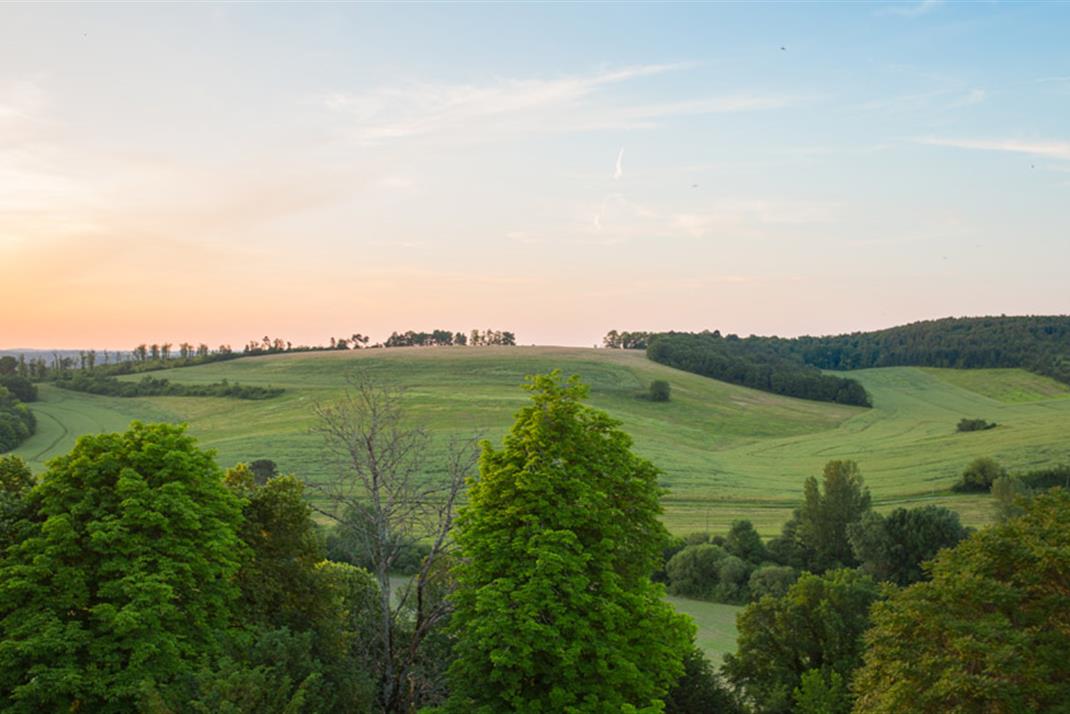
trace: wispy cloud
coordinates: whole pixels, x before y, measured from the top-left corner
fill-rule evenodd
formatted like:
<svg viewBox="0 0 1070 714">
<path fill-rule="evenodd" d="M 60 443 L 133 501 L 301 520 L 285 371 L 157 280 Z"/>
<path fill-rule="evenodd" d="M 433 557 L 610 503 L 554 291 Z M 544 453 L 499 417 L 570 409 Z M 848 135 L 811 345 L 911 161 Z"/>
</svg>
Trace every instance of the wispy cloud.
<svg viewBox="0 0 1070 714">
<path fill-rule="evenodd" d="M 943 0 L 922 0 L 916 3 L 896 4 L 883 7 L 878 10 L 878 15 L 892 16 L 896 16 L 908 18 L 917 18 L 928 14 L 939 8 L 943 4 Z"/>
<path fill-rule="evenodd" d="M 1070 142 L 1054 141 L 992 140 L 962 139 L 929 137 L 914 140 L 920 144 L 978 150 L 1010 152 L 1055 159 L 1070 160 Z"/>
<path fill-rule="evenodd" d="M 556 131 L 652 127 L 655 120 L 667 117 L 780 108 L 792 103 L 795 98 L 749 94 L 683 100 L 673 102 L 611 106 L 593 102 L 596 93 L 613 85 L 690 68 L 692 63 L 642 65 L 550 79 L 501 79 L 481 85 L 417 83 L 356 93 L 341 91 L 320 98 L 323 105 L 343 118 L 354 136 L 363 143 L 374 144 L 396 139 L 459 130 L 471 131 L 474 127 Z"/>
<path fill-rule="evenodd" d="M 616 162 L 614 174 L 613 176 L 614 180 L 619 180 L 623 175 L 623 168 L 622 164 L 624 153 L 624 149 L 625 148 L 621 147 L 618 154 Z"/>
</svg>

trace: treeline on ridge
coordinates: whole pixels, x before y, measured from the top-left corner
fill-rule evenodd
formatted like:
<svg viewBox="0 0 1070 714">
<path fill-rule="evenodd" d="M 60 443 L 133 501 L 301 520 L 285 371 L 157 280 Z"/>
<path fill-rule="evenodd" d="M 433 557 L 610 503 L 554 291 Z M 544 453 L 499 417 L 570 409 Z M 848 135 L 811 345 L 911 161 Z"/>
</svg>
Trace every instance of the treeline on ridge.
<svg viewBox="0 0 1070 714">
<path fill-rule="evenodd" d="M 136 381 L 121 381 L 113 377 L 83 372 L 78 372 L 56 382 L 57 386 L 74 391 L 117 397 L 175 396 L 200 397 L 222 397 L 251 400 L 260 400 L 272 398 L 282 394 L 284 390 L 278 387 L 241 385 L 224 381 L 218 383 L 202 384 L 180 384 L 171 382 L 164 378 L 157 378 L 147 375 Z"/>
<path fill-rule="evenodd" d="M 719 331 L 698 333 L 668 333 L 652 336 L 645 351 L 649 359 L 682 370 L 760 390 L 792 397 L 860 406 L 871 406 L 870 398 L 861 384 L 851 379 L 822 374 L 817 368 L 804 364 L 794 356 L 781 356 L 753 341 L 760 338 L 741 339 L 732 334 L 723 338 Z"/>
<path fill-rule="evenodd" d="M 955 368 L 1022 368 L 1070 384 L 1070 315 L 1049 316 L 1011 316 L 964 318 L 947 318 L 912 323 L 883 330 L 821 337 L 806 336 L 797 338 L 749 337 L 745 341 L 784 358 L 794 357 L 809 365 L 822 369 L 841 370 L 896 366 L 913 366 Z"/>
</svg>

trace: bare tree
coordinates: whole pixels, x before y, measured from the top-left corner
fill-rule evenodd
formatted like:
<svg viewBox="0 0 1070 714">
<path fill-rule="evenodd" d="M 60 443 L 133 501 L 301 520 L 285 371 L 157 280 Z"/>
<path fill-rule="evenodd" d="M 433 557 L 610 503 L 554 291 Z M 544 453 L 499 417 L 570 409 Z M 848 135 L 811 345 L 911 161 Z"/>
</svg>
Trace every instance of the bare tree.
<svg viewBox="0 0 1070 714">
<path fill-rule="evenodd" d="M 380 588 L 381 705 L 386 712 L 408 711 L 415 684 L 407 680 L 420 653 L 420 643 L 449 613 L 445 598 L 427 596 L 436 576 L 441 577 L 442 564 L 451 547 L 449 536 L 457 499 L 477 459 L 476 438 L 450 442 L 442 469 L 445 477 L 430 477 L 424 466 L 431 442 L 427 432 L 406 422 L 400 388 L 378 384 L 365 375 L 347 377 L 347 390 L 339 401 L 314 406 L 317 422 L 314 430 L 322 435 L 336 475 L 308 485 L 322 497 L 311 506 L 324 516 L 341 524 L 357 519 L 356 536 L 370 562 Z M 396 596 L 392 596 L 390 573 L 399 556 L 421 542 L 431 548 L 413 581 Z M 399 625 L 405 617 L 404 638 Z"/>
</svg>

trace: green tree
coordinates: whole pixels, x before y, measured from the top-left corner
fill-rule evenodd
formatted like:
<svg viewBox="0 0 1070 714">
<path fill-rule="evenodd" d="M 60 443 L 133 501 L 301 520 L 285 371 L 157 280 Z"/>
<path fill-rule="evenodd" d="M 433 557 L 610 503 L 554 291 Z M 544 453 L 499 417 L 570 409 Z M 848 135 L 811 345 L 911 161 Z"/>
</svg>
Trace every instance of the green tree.
<svg viewBox="0 0 1070 714">
<path fill-rule="evenodd" d="M 711 598 L 719 582 L 719 570 L 722 563 L 729 556 L 723 547 L 707 543 L 685 547 L 673 556 L 666 565 L 666 572 L 669 583 L 669 590 L 675 595 L 704 599 Z"/>
<path fill-rule="evenodd" d="M 755 565 L 760 564 L 768 558 L 764 543 L 752 524 L 749 520 L 737 520 L 732 523 L 731 529 L 725 539 L 724 547 L 729 553 Z"/>
<path fill-rule="evenodd" d="M 968 535 L 967 529 L 961 525 L 958 514 L 945 507 L 935 506 L 925 506 L 912 509 L 898 508 L 885 516 L 872 512 L 865 513 L 860 521 L 848 526 L 849 538 L 857 560 L 861 562 L 863 569 L 879 580 L 890 581 L 901 586 L 910 584 L 924 578 L 922 563 L 931 559 L 943 548 L 953 547 Z"/>
<path fill-rule="evenodd" d="M 694 647 L 685 657 L 683 662 L 684 674 L 670 690 L 665 699 L 665 714 L 744 714 L 745 711 L 712 668 L 711 664 L 700 649 Z"/>
<path fill-rule="evenodd" d="M 843 569 L 830 571 L 823 575 L 804 573 L 782 598 L 767 596 L 745 608 L 737 618 L 737 652 L 726 656 L 724 671 L 727 677 L 753 706 L 755 711 L 765 713 L 792 712 L 794 691 L 803 685 L 803 677 L 809 671 L 817 669 L 830 685 L 833 672 L 847 682 L 862 660 L 863 644 L 862 636 L 869 625 L 869 608 L 878 596 L 878 586 L 869 576 L 854 570 Z M 804 691 L 811 691 L 817 683 L 812 683 Z"/>
<path fill-rule="evenodd" d="M 28 496 L 34 484 L 32 473 L 22 459 L 14 456 L 0 457 L 0 561 L 8 545 L 12 545 L 20 539 L 19 535 L 29 524 L 25 521 L 29 508 Z"/>
<path fill-rule="evenodd" d="M 798 513 L 799 527 L 796 535 L 813 555 L 807 569 L 818 572 L 837 567 L 853 566 L 857 564 L 847 537 L 847 526 L 860 520 L 863 514 L 870 509 L 870 495 L 864 484 L 856 463 L 852 461 L 829 461 L 824 468 L 822 489 L 814 476 L 807 479 L 804 488 L 804 502 Z"/>
<path fill-rule="evenodd" d="M 662 698 L 683 673 L 682 660 L 691 647 L 692 625 L 663 600 L 661 587 L 650 582 L 668 534 L 658 519 L 660 509 L 656 467 L 631 452 L 631 440 L 608 415 L 580 404 L 588 389 L 574 377 L 565 382 L 557 372 L 530 378 L 531 404 L 521 410 L 500 451 L 484 441 L 479 478 L 470 483 L 469 502 L 459 517 L 458 541 L 464 559 L 458 567 L 453 626 L 456 638 L 450 710 L 468 712 L 661 712 Z"/>
<path fill-rule="evenodd" d="M 211 454 L 199 450 L 183 426 L 134 424 L 125 433 L 82 436 L 70 454 L 54 459 L 33 493 L 34 530 L 9 550 L 0 567 L 0 708 L 17 712 L 82 710 L 104 712 L 130 711 L 161 686 L 183 676 L 220 647 L 220 635 L 230 620 L 236 589 L 232 580 L 238 566 L 236 533 L 241 515 L 237 499 L 225 488 Z"/>
<path fill-rule="evenodd" d="M 953 491 L 966 492 L 983 492 L 990 491 L 993 483 L 998 479 L 1007 475 L 1006 469 L 992 458 L 980 457 L 971 462 L 964 471 L 959 482 L 952 487 Z"/>
<path fill-rule="evenodd" d="M 858 696 L 855 712 L 1018 712 L 1065 711 L 1070 698 L 1070 585 L 1070 493 L 1057 488 L 1026 503 L 1024 515 L 981 531 L 937 556 L 931 567 L 931 580 L 907 587 L 873 609 L 873 628 L 866 635 L 865 663 L 851 685 Z"/>
<path fill-rule="evenodd" d="M 650 384 L 649 391 L 649 397 L 652 401 L 659 402 L 666 402 L 670 400 L 671 396 L 671 386 L 669 382 L 664 380 L 655 380 Z"/>
</svg>

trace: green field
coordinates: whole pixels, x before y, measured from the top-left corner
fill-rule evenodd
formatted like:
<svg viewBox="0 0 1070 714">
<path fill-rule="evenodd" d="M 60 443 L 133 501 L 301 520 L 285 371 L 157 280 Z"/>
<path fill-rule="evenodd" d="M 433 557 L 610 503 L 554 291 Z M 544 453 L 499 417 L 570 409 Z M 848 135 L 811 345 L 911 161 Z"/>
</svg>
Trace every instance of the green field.
<svg viewBox="0 0 1070 714">
<path fill-rule="evenodd" d="M 217 450 L 222 465 L 260 458 L 273 458 L 282 469 L 313 480 L 326 474 L 319 438 L 310 432 L 312 405 L 339 395 L 346 374 L 357 369 L 406 387 L 412 418 L 428 426 L 441 444 L 450 434 L 480 434 L 498 440 L 527 396 L 520 386 L 524 375 L 556 368 L 581 375 L 591 387 L 591 404 L 615 415 L 636 441 L 636 448 L 664 471 L 666 523 L 675 532 L 725 529 L 734 518 L 750 518 L 764 535 L 774 535 L 799 498 L 803 480 L 832 458 L 857 460 L 879 508 L 925 503 L 947 504 L 959 510 L 968 524 L 982 524 L 991 517 L 988 497 L 949 494 L 948 489 L 967 462 L 977 456 L 992 456 L 1014 469 L 1070 461 L 1070 391 L 1064 385 L 1018 370 L 966 371 L 896 368 L 852 372 L 874 396 L 873 410 L 779 397 L 682 372 L 647 361 L 641 352 L 548 347 L 508 348 L 412 348 L 266 356 L 174 370 L 165 376 L 182 383 L 228 381 L 285 387 L 285 395 L 267 401 L 173 397 L 121 399 L 74 393 L 43 385 L 39 402 L 33 405 L 40 422 L 40 432 L 16 451 L 40 469 L 45 459 L 69 450 L 77 434 L 123 428 L 130 419 L 185 421 L 204 446 Z M 670 403 L 656 403 L 638 397 L 652 379 L 668 379 L 673 390 Z M 1000 424 L 995 430 L 958 434 L 954 428 L 961 417 L 979 417 Z"/>
<path fill-rule="evenodd" d="M 689 615 L 695 623 L 696 627 L 695 643 L 706 655 L 715 668 L 719 668 L 723 661 L 724 653 L 735 653 L 737 636 L 736 617 L 742 607 L 724 604 L 707 602 L 672 596 L 667 596 L 667 600 L 672 603 L 678 612 Z"/>
</svg>

